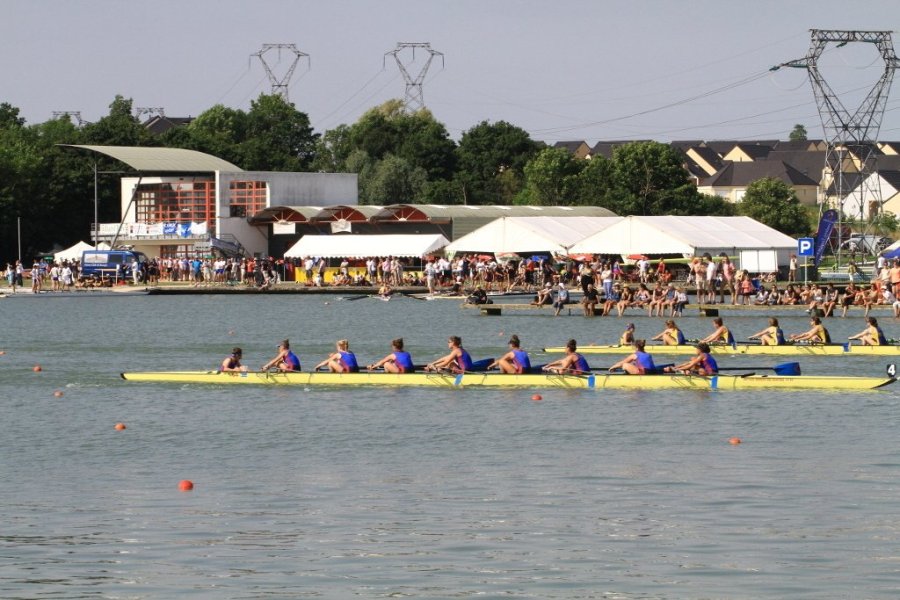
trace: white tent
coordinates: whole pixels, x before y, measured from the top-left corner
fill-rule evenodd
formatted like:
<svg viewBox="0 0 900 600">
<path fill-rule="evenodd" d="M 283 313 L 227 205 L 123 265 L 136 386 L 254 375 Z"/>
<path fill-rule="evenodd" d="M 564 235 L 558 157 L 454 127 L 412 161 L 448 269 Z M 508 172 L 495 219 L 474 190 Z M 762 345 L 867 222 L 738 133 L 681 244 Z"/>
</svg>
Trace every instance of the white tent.
<svg viewBox="0 0 900 600">
<path fill-rule="evenodd" d="M 71 261 L 74 260 L 81 260 L 83 252 L 87 250 L 92 250 L 95 248 L 88 243 L 81 241 L 67 249 L 54 253 L 54 262 L 61 262 L 65 260 Z"/>
<path fill-rule="evenodd" d="M 447 255 L 462 252 L 517 253 L 545 252 L 566 255 L 573 244 L 622 220 L 622 217 L 501 217 L 454 241 L 445 248 Z"/>
<path fill-rule="evenodd" d="M 716 255 L 722 252 L 735 256 L 742 250 L 777 250 L 780 265 L 785 264 L 790 253 L 797 248 L 797 240 L 748 217 L 682 216 L 630 216 L 600 232 L 580 241 L 570 249 L 570 253 L 625 255 L 635 254 L 656 255 L 679 254 L 689 257 L 706 253 Z"/>
<path fill-rule="evenodd" d="M 335 257 L 360 258 L 382 256 L 421 257 L 439 250 L 448 244 L 448 240 L 441 234 L 401 235 L 363 235 L 338 234 L 334 235 L 305 235 L 284 254 L 288 258 L 309 256 L 330 258 Z"/>
</svg>

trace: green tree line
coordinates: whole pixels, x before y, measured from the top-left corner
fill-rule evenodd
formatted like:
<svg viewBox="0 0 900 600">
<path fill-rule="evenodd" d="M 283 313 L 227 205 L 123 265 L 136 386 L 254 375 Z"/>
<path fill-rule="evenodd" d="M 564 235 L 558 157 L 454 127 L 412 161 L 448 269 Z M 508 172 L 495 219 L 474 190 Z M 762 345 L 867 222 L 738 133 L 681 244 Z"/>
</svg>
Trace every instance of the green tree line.
<svg viewBox="0 0 900 600">
<path fill-rule="evenodd" d="M 531 139 L 527 131 L 509 123 L 482 121 L 463 132 L 457 143 L 427 109 L 408 113 L 399 100 L 391 100 L 366 112 L 354 124 L 342 124 L 321 134 L 314 131 L 307 115 L 277 95 L 261 95 L 251 102 L 249 111 L 214 105 L 185 126 L 173 128 L 160 136 L 151 135 L 133 113 L 131 100 L 118 95 L 109 106 L 109 113 L 96 122 L 77 128 L 66 115 L 40 124 L 27 124 L 13 105 L 0 103 L 0 257 L 16 257 L 17 222 L 21 222 L 23 258 L 30 258 L 56 244 L 65 246 L 88 237 L 94 213 L 94 168 L 97 164 L 100 223 L 120 220 L 119 178 L 125 166 L 103 157 L 65 149 L 59 144 L 79 144 L 174 147 L 198 150 L 220 157 L 246 170 L 275 171 L 350 172 L 359 174 L 359 203 L 380 205 L 398 203 L 575 205 L 604 206 L 619 215 L 733 215 L 737 210 L 768 219 L 772 204 L 754 209 L 755 195 L 737 207 L 718 198 L 699 194 L 684 168 L 682 155 L 670 145 L 653 142 L 637 142 L 617 147 L 610 158 L 577 159 L 568 152 Z M 777 227 L 790 234 L 806 233 L 809 228 L 805 214 L 788 186 L 776 181 L 762 192 L 764 202 L 777 197 L 779 214 L 787 210 L 792 216 L 779 218 Z"/>
</svg>

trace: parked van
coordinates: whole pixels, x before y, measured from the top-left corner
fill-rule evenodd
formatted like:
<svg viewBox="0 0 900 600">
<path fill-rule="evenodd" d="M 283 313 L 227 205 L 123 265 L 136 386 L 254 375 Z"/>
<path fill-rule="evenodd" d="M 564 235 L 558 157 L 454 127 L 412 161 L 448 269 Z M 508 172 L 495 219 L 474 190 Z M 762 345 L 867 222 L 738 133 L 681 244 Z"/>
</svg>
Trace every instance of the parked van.
<svg viewBox="0 0 900 600">
<path fill-rule="evenodd" d="M 147 257 L 144 253 L 128 250 L 89 250 L 83 252 L 81 264 L 81 274 L 89 277 L 95 274 L 99 277 L 106 276 L 112 278 L 132 278 L 132 263 L 136 259 L 139 264 L 147 263 Z"/>
</svg>

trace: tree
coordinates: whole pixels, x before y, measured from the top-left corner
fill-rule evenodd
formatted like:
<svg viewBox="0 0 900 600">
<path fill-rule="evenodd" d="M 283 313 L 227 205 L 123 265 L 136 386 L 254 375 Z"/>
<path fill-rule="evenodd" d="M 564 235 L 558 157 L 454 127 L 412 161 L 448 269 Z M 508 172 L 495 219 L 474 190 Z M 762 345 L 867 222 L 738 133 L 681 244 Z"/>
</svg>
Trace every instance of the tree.
<svg viewBox="0 0 900 600">
<path fill-rule="evenodd" d="M 526 131 L 503 121 L 492 124 L 484 121 L 463 133 L 456 151 L 458 161 L 456 179 L 465 190 L 466 204 L 485 204 L 498 203 L 503 190 L 503 196 L 509 196 L 510 189 L 502 189 L 504 184 L 524 180 L 524 168 L 528 161 L 537 153 L 540 145 L 532 140 Z"/>
<path fill-rule="evenodd" d="M 244 168 L 249 170 L 302 171 L 308 170 L 313 163 L 318 135 L 314 134 L 307 115 L 297 110 L 292 103 L 287 102 L 280 94 L 261 94 L 255 101 L 251 101 L 251 108 L 247 115 L 247 137 L 243 147 Z"/>
<path fill-rule="evenodd" d="M 103 145 L 124 146 L 145 146 L 156 145 L 156 141 L 132 113 L 132 101 L 118 94 L 109 106 L 109 114 L 103 117 L 96 122 L 86 125 L 83 131 L 86 143 Z"/>
<path fill-rule="evenodd" d="M 391 155 L 377 162 L 366 184 L 366 198 L 369 203 L 379 205 L 402 203 L 414 203 L 422 192 L 427 182 L 427 175 L 423 169 L 410 165 L 405 159 Z"/>
<path fill-rule="evenodd" d="M 567 151 L 561 148 L 548 147 L 543 149 L 524 167 L 526 195 L 522 197 L 525 202 L 541 205 L 568 205 L 572 203 L 572 192 L 576 186 L 576 179 L 582 169 L 584 161 L 575 158 Z"/>
<path fill-rule="evenodd" d="M 201 113 L 186 128 L 172 128 L 162 139 L 167 145 L 195 150 L 207 153 L 240 166 L 244 163 L 242 144 L 247 138 L 248 125 L 246 112 L 217 104 Z"/>
<path fill-rule="evenodd" d="M 696 192 L 682 163 L 682 158 L 678 151 L 670 145 L 654 142 L 634 142 L 618 147 L 613 151 L 611 176 L 615 188 L 630 198 L 629 206 L 621 207 L 627 210 L 626 214 L 648 215 L 685 214 L 684 199 L 689 198 L 692 189 Z"/>
<path fill-rule="evenodd" d="M 787 183 L 775 178 L 768 177 L 753 182 L 749 185 L 743 198 L 737 208 L 740 214 L 747 216 L 791 236 L 806 235 L 810 230 L 810 222 L 806 211 L 799 201 L 794 191 Z"/>
<path fill-rule="evenodd" d="M 793 129 L 788 136 L 791 141 L 803 141 L 807 140 L 807 131 L 804 125 L 800 124 L 795 124 Z"/>
</svg>

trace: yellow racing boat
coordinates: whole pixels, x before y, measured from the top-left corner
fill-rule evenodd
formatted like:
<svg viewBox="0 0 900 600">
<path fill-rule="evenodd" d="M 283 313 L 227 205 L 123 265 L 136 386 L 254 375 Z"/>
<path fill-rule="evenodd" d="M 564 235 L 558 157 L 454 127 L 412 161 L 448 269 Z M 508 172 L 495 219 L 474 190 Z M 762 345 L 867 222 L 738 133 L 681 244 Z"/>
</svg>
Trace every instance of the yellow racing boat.
<svg viewBox="0 0 900 600">
<path fill-rule="evenodd" d="M 873 346 L 844 344 L 789 344 L 774 346 L 767 346 L 746 342 L 739 342 L 735 344 L 710 344 L 711 354 L 727 355 L 812 356 L 843 355 L 858 356 L 900 356 L 900 345 Z M 632 346 L 612 345 L 579 345 L 578 352 L 585 354 L 627 354 L 633 351 Z M 696 347 L 690 344 L 677 345 L 647 344 L 644 351 L 654 354 L 694 354 Z M 565 347 L 545 347 L 542 351 L 553 354 L 566 352 Z"/>
<path fill-rule="evenodd" d="M 632 375 L 617 373 L 598 372 L 584 375 L 559 375 L 546 373 L 514 375 L 478 372 L 461 374 L 439 373 L 418 373 L 396 374 L 379 372 L 341 373 L 319 372 L 258 372 L 175 371 L 171 372 L 144 372 L 122 373 L 121 377 L 127 381 L 184 384 L 204 384 L 227 385 L 238 384 L 316 386 L 400 386 L 462 388 L 468 387 L 517 388 L 628 389 L 651 390 L 677 390 L 681 389 L 710 390 L 795 389 L 828 390 L 865 390 L 878 388 L 894 383 L 895 377 L 859 377 L 804 375 L 791 376 L 763 375 L 751 372 L 741 375 L 717 375 L 708 377 L 676 374 Z"/>
</svg>

